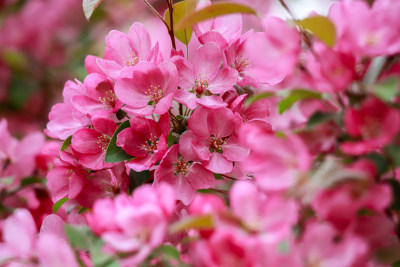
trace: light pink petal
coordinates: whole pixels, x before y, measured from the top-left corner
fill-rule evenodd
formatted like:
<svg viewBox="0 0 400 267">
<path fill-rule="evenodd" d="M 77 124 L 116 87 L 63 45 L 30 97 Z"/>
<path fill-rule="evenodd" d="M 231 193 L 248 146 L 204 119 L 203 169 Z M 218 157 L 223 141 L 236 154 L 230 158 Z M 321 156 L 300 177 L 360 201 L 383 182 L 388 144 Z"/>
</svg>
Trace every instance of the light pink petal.
<svg viewBox="0 0 400 267">
<path fill-rule="evenodd" d="M 135 22 L 130 28 L 128 34 L 131 45 L 137 53 L 136 57 L 137 56 L 138 56 L 140 60 L 149 60 L 148 55 L 150 54 L 151 42 L 151 38 L 149 33 L 146 29 L 143 24 Z"/>
<path fill-rule="evenodd" d="M 140 86 L 137 79 L 128 78 L 118 79 L 115 85 L 115 93 L 120 101 L 133 107 L 139 108 L 147 106 L 150 99 L 145 93 L 150 87 L 150 84 Z M 149 79 L 144 77 L 141 79 Z M 137 76 L 140 74 L 136 75 Z"/>
<path fill-rule="evenodd" d="M 71 169 L 67 168 L 59 168 L 61 167 L 51 170 L 47 175 L 47 181 L 48 179 L 47 185 L 51 193 L 52 199 L 53 202 L 57 202 L 59 200 L 67 196 L 69 192 L 69 178 L 67 174 L 67 172 Z"/>
<path fill-rule="evenodd" d="M 217 72 L 217 75 L 212 78 L 214 79 L 210 79 L 209 82 L 208 90 L 214 94 L 221 94 L 226 92 L 232 89 L 235 84 L 237 79 L 238 79 L 238 75 L 237 71 L 231 68 L 225 68 Z"/>
<path fill-rule="evenodd" d="M 47 233 L 44 233 L 40 235 L 37 246 L 38 255 L 40 263 L 40 266 L 47 267 L 55 267 L 53 266 L 62 267 L 79 267 L 72 249 L 68 246 L 66 242 L 55 235 Z"/>
<path fill-rule="evenodd" d="M 172 93 L 163 97 L 156 105 L 154 112 L 156 114 L 163 114 L 167 113 L 170 108 L 171 107 L 174 95 Z"/>
<path fill-rule="evenodd" d="M 250 151 L 248 148 L 240 144 L 238 139 L 236 135 L 232 135 L 222 147 L 223 151 L 223 154 L 225 158 L 231 161 L 241 161 L 243 160 L 249 155 Z"/>
<path fill-rule="evenodd" d="M 221 65 L 222 65 L 223 57 L 221 49 L 214 43 L 207 43 L 198 49 L 198 50 L 193 61 L 194 63 L 194 70 L 197 75 L 203 75 L 208 78 L 213 77 L 218 72 Z"/>
<path fill-rule="evenodd" d="M 178 89 L 175 94 L 175 100 L 184 105 L 190 109 L 195 109 L 198 105 L 197 101 L 198 99 L 194 93 L 191 93 L 187 91 L 184 89 Z"/>
<path fill-rule="evenodd" d="M 227 103 L 223 102 L 222 98 L 221 97 L 216 95 L 206 96 L 202 95 L 201 98 L 195 98 L 198 104 L 207 107 L 211 109 L 215 109 L 228 106 L 227 105 Z"/>
<path fill-rule="evenodd" d="M 54 214 L 49 214 L 51 215 L 46 216 L 42 223 L 40 230 L 40 235 L 45 234 L 52 234 L 58 237 L 58 238 L 67 242 L 67 238 L 64 229 L 65 223 L 58 215 Z"/>
<path fill-rule="evenodd" d="M 71 144 L 73 149 L 80 153 L 99 153 L 102 151 L 101 144 L 97 143 L 102 139 L 102 134 L 95 130 L 91 129 L 82 129 L 74 133 Z"/>
<path fill-rule="evenodd" d="M 222 154 L 216 152 L 212 153 L 211 152 L 211 157 L 209 161 L 203 162 L 202 162 L 204 166 L 205 167 L 209 170 L 215 173 L 226 173 L 231 172 L 233 168 L 233 164 L 232 162 L 227 160 Z"/>
<path fill-rule="evenodd" d="M 130 41 L 127 35 L 119 31 L 113 30 L 107 35 L 105 39 L 106 43 L 106 47 L 104 55 L 104 59 L 114 61 L 120 65 L 129 65 L 127 62 L 130 60 L 134 60 L 133 52 L 137 55 L 137 51 L 133 51 L 130 45 Z"/>
<path fill-rule="evenodd" d="M 102 72 L 103 72 L 109 77 L 115 80 L 117 80 L 120 76 L 123 69 L 123 66 L 114 61 L 105 59 L 98 58 L 97 61 L 97 63 Z"/>
<path fill-rule="evenodd" d="M 193 163 L 193 164 L 190 168 L 186 178 L 190 184 L 195 190 L 213 188 L 215 184 L 215 178 L 212 172 L 211 172 L 205 168 L 204 167 L 204 166 L 199 163 Z"/>
</svg>

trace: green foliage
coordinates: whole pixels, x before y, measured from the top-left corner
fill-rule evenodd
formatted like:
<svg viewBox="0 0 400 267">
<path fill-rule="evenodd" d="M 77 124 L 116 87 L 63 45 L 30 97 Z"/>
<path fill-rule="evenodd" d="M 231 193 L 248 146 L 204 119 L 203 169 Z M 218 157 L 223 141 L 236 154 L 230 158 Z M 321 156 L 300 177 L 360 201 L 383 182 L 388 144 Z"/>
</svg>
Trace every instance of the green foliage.
<svg viewBox="0 0 400 267">
<path fill-rule="evenodd" d="M 214 226 L 214 221 L 212 216 L 210 215 L 201 215 L 199 216 L 195 216 L 187 217 L 183 219 L 172 225 L 171 224 L 170 231 L 172 233 L 176 233 L 186 231 L 190 229 L 195 229 L 199 230 L 210 229 Z"/>
<path fill-rule="evenodd" d="M 390 101 L 397 95 L 398 91 L 399 81 L 397 77 L 395 76 L 391 76 L 383 81 L 376 84 L 372 87 L 372 93 L 377 97 L 384 101 L 388 102 Z"/>
<path fill-rule="evenodd" d="M 54 202 L 53 208 L 52 206 L 53 213 L 57 213 L 57 212 L 61 206 L 69 200 L 66 196 L 65 198 L 60 199 L 60 200 L 55 203 Z"/>
<path fill-rule="evenodd" d="M 112 163 L 116 163 L 121 162 L 125 160 L 133 158 L 132 156 L 128 154 L 120 147 L 116 145 L 117 135 L 123 130 L 129 127 L 130 127 L 130 125 L 129 121 L 124 121 L 118 128 L 113 135 L 107 148 L 105 158 L 105 162 Z"/>
<path fill-rule="evenodd" d="M 84 13 L 87 20 L 89 20 L 92 15 L 94 11 L 99 5 L 102 1 L 103 0 L 83 0 L 82 6 L 83 6 Z"/>
<path fill-rule="evenodd" d="M 329 121 L 333 121 L 335 118 L 335 114 L 329 113 L 324 113 L 319 111 L 315 113 L 308 119 L 307 126 L 306 125 L 307 130 L 311 130 L 315 128 L 317 126 L 324 123 Z"/>
<path fill-rule="evenodd" d="M 275 93 L 273 92 L 264 92 L 253 96 L 250 98 L 246 100 L 245 104 L 248 106 L 252 104 L 257 101 L 274 96 L 275 96 Z"/>
<path fill-rule="evenodd" d="M 176 30 L 182 30 L 188 27 L 190 27 L 198 23 L 218 16 L 236 13 L 240 13 L 257 14 L 257 12 L 252 8 L 248 6 L 242 4 L 226 2 L 214 3 L 203 8 L 189 13 L 185 15 L 175 27 Z"/>
<path fill-rule="evenodd" d="M 146 183 L 150 176 L 150 171 L 146 170 L 141 172 L 137 172 L 131 169 L 129 173 L 129 192 L 131 193 L 137 188 L 145 183 Z"/>
<path fill-rule="evenodd" d="M 72 141 L 72 135 L 71 135 L 66 139 L 65 140 L 62 145 L 60 151 L 64 151 L 67 147 L 69 147 Z"/>
<path fill-rule="evenodd" d="M 177 3 L 173 5 L 173 24 L 176 25 L 185 17 L 185 15 L 190 13 L 194 11 L 196 7 L 196 1 L 190 0 L 185 0 L 187 1 L 182 1 Z M 174 28 L 174 34 L 176 38 L 184 44 L 187 45 L 191 39 L 193 30 L 192 31 L 192 27 L 186 27 L 186 28 L 179 30 L 178 30 Z M 164 14 L 164 18 L 168 26 L 171 27 L 170 18 L 170 13 L 168 8 Z"/>
<path fill-rule="evenodd" d="M 279 102 L 278 106 L 278 110 L 280 114 L 282 114 L 291 107 L 292 107 L 292 105 L 301 100 L 309 99 L 313 98 L 317 99 L 321 99 L 323 97 L 320 93 L 303 89 L 294 89 L 296 90 L 291 90 L 288 96 Z"/>
<path fill-rule="evenodd" d="M 336 40 L 336 31 L 335 27 L 333 23 L 329 18 L 322 16 L 312 16 L 314 17 L 309 17 L 302 20 L 296 21 L 296 24 L 302 28 L 311 32 L 319 39 L 329 46 L 331 47 L 335 44 Z"/>
</svg>

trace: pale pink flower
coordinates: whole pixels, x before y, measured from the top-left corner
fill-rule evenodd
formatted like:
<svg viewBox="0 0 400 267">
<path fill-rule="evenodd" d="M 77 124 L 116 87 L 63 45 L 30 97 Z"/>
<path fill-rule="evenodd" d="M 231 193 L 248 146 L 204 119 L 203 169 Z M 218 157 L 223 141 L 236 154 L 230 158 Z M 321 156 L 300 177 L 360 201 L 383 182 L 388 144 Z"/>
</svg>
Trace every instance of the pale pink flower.
<svg viewBox="0 0 400 267">
<path fill-rule="evenodd" d="M 304 174 L 308 172 L 311 166 L 311 156 L 300 138 L 290 133 L 284 137 L 278 137 L 260 125 L 252 124 L 244 124 L 240 130 L 239 135 L 243 145 L 251 149 L 250 155 L 243 162 L 243 168 L 248 171 L 254 174 L 257 184 L 265 190 L 284 190 L 294 185 Z"/>
<path fill-rule="evenodd" d="M 246 40 L 244 52 L 247 56 L 248 63 L 250 66 L 247 74 L 261 83 L 265 83 L 270 85 L 274 85 L 281 82 L 285 78 L 293 72 L 298 61 L 300 50 L 300 37 L 296 28 L 288 26 L 282 19 L 274 17 L 269 17 L 263 22 L 264 32 L 255 33 Z"/>
<path fill-rule="evenodd" d="M 109 77 L 113 79 L 118 79 L 122 71 L 127 67 L 135 66 L 138 62 L 149 62 L 156 63 L 160 59 L 158 43 L 152 48 L 151 45 L 151 38 L 149 33 L 141 23 L 136 22 L 130 27 L 128 35 L 119 31 L 113 30 L 106 37 L 106 46 L 104 55 L 104 59 L 98 58 L 97 63 L 102 71 Z"/>
</svg>

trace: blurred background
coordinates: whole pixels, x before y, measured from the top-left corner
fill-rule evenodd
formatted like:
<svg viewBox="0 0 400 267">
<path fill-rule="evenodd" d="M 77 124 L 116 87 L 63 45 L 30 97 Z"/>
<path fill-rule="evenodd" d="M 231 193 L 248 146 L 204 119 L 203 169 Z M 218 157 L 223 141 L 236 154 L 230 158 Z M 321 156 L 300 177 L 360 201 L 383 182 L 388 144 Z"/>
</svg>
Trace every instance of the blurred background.
<svg viewBox="0 0 400 267">
<path fill-rule="evenodd" d="M 103 56 L 105 44 L 104 39 L 108 32 L 112 29 L 127 32 L 131 24 L 136 21 L 143 22 L 151 33 L 153 42 L 158 41 L 164 53 L 169 53 L 170 46 L 167 33 L 163 26 L 148 9 L 141 0 L 104 0 L 95 11 L 89 23 L 84 17 L 82 6 L 82 0 L 0 0 L 0 119 L 7 118 L 10 131 L 17 136 L 22 136 L 32 131 L 43 129 L 48 121 L 48 114 L 53 104 L 62 101 L 62 90 L 66 81 L 75 78 L 82 81 L 87 74 L 84 65 L 84 60 L 87 55 Z M 295 15 L 302 19 L 314 11 L 325 16 L 333 0 L 285 0 Z M 290 18 L 289 14 L 283 9 L 278 0 L 236 0 L 253 6 L 264 14 Z M 261 30 L 259 18 L 244 16 L 244 30 L 252 29 Z M 155 0 L 149 1 L 162 15 L 166 8 L 166 0 Z"/>
</svg>

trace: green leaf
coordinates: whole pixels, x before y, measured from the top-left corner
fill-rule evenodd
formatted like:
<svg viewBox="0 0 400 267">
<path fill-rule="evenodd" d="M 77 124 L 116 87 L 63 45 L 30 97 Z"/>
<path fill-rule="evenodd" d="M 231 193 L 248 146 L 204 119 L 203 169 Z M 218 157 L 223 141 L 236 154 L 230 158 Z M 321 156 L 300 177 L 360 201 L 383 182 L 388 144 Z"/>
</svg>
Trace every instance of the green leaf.
<svg viewBox="0 0 400 267">
<path fill-rule="evenodd" d="M 175 29 L 178 30 L 182 30 L 193 25 L 202 21 L 210 19 L 218 16 L 236 13 L 240 13 L 257 14 L 257 12 L 252 8 L 246 5 L 235 3 L 227 2 L 221 3 L 214 3 L 203 8 L 186 14 L 176 26 Z"/>
<path fill-rule="evenodd" d="M 211 229 L 214 225 L 214 221 L 212 216 L 210 215 L 200 215 L 202 216 L 197 216 L 187 217 L 182 220 L 177 222 L 172 225 L 171 224 L 170 231 L 171 233 L 175 233 L 185 231 L 192 229 L 204 230 L 205 229 Z"/>
<path fill-rule="evenodd" d="M 99 5 L 102 1 L 103 0 L 83 0 L 83 2 L 82 4 L 84 13 L 87 20 L 89 20 L 92 15 L 94 11 Z"/>
<path fill-rule="evenodd" d="M 117 119 L 120 120 L 124 119 L 127 115 L 127 113 L 121 109 L 119 109 L 116 114 Z"/>
<path fill-rule="evenodd" d="M 32 184 L 39 183 L 43 184 L 45 180 L 41 178 L 33 176 L 32 177 L 28 177 L 23 179 L 22 181 L 21 179 L 20 185 L 21 187 L 25 187 Z"/>
<path fill-rule="evenodd" d="M 92 240 L 95 238 L 94 235 L 87 226 L 79 225 L 70 225 L 66 224 L 64 229 L 67 236 L 72 247 L 76 247 L 86 251 L 90 251 L 92 244 Z"/>
<path fill-rule="evenodd" d="M 329 46 L 331 47 L 335 44 L 336 40 L 336 31 L 335 27 L 333 23 L 329 18 L 322 16 L 312 16 L 314 17 L 309 17 L 302 20 L 296 21 L 295 23 L 302 28 L 310 31 L 319 39 Z"/>
<path fill-rule="evenodd" d="M 268 98 L 276 95 L 275 94 L 274 92 L 264 92 L 260 94 L 258 94 L 252 97 L 247 100 L 246 101 L 246 105 L 248 106 L 257 101 L 263 99 Z"/>
<path fill-rule="evenodd" d="M 128 159 L 132 159 L 133 157 L 125 152 L 122 148 L 116 145 L 117 135 L 123 130 L 129 127 L 130 127 L 130 125 L 129 121 L 124 121 L 118 128 L 113 135 L 107 148 L 105 158 L 105 162 L 112 163 L 116 163 L 121 162 Z"/>
<path fill-rule="evenodd" d="M 392 192 L 393 199 L 391 204 L 390 209 L 398 211 L 400 210 L 400 186 L 399 182 L 395 179 L 387 179 L 386 182 L 390 185 Z"/>
<path fill-rule="evenodd" d="M 150 171 L 146 170 L 141 172 L 137 172 L 131 169 L 129 173 L 129 192 L 131 193 L 137 188 L 145 183 L 146 183 L 150 176 Z"/>
<path fill-rule="evenodd" d="M 173 144 L 174 146 L 175 141 L 173 136 L 173 132 L 172 129 L 169 133 L 168 138 L 168 147 L 172 146 Z"/>
<path fill-rule="evenodd" d="M 323 123 L 334 120 L 335 114 L 329 113 L 325 113 L 318 111 L 311 116 L 307 123 L 306 129 L 311 130 L 315 128 L 317 126 Z"/>
<path fill-rule="evenodd" d="M 62 205 L 69 200 L 66 196 L 65 198 L 63 198 L 58 201 L 54 204 L 52 209 L 53 211 L 53 213 L 57 213 L 57 212 Z"/>
<path fill-rule="evenodd" d="M 379 175 L 382 175 L 386 173 L 389 169 L 389 165 L 385 158 L 380 154 L 375 152 L 366 156 L 366 158 L 370 159 L 375 165 Z"/>
<path fill-rule="evenodd" d="M 379 98 L 384 101 L 388 102 L 390 101 L 397 95 L 398 91 L 399 81 L 397 77 L 395 76 L 391 76 L 383 81 L 376 84 L 372 87 L 372 93 Z"/>
<path fill-rule="evenodd" d="M 189 0 L 185 1 L 182 1 L 177 3 L 173 5 L 173 24 L 176 25 L 182 20 L 186 14 L 193 12 L 196 7 L 196 1 L 195 1 L 193 6 L 193 0 L 187 1 Z M 179 30 L 177 30 L 174 26 L 174 34 L 176 38 L 184 44 L 186 45 L 190 42 L 192 35 L 192 31 L 193 33 L 192 27 L 187 27 L 183 29 Z M 170 14 L 169 9 L 167 9 L 164 15 L 165 20 L 167 23 L 170 28 Z"/>
<path fill-rule="evenodd" d="M 295 103 L 301 100 L 309 99 L 311 98 L 320 99 L 323 97 L 320 93 L 303 89 L 295 89 L 297 90 L 292 90 L 287 97 L 280 101 L 278 105 L 278 109 L 280 114 L 284 113 L 287 110 Z"/>
<path fill-rule="evenodd" d="M 367 71 L 363 79 L 364 84 L 369 85 L 373 85 L 381 73 L 386 62 L 387 58 L 384 56 L 378 56 L 380 57 L 375 57 L 372 59 Z"/>
<path fill-rule="evenodd" d="M 385 151 L 388 155 L 393 163 L 396 167 L 400 167 L 400 146 L 396 145 L 393 145 L 385 147 Z"/>
<path fill-rule="evenodd" d="M 219 174 L 213 173 L 215 179 L 218 180 L 224 180 L 222 176 Z"/>
<path fill-rule="evenodd" d="M 172 246 L 166 245 L 162 245 L 164 246 L 159 247 L 160 252 L 162 253 L 164 257 L 172 259 L 180 259 L 179 251 L 174 247 Z"/>
<path fill-rule="evenodd" d="M 60 151 L 64 151 L 67 147 L 69 147 L 72 141 L 72 135 L 71 135 L 66 139 L 65 140 L 62 145 Z"/>
</svg>

